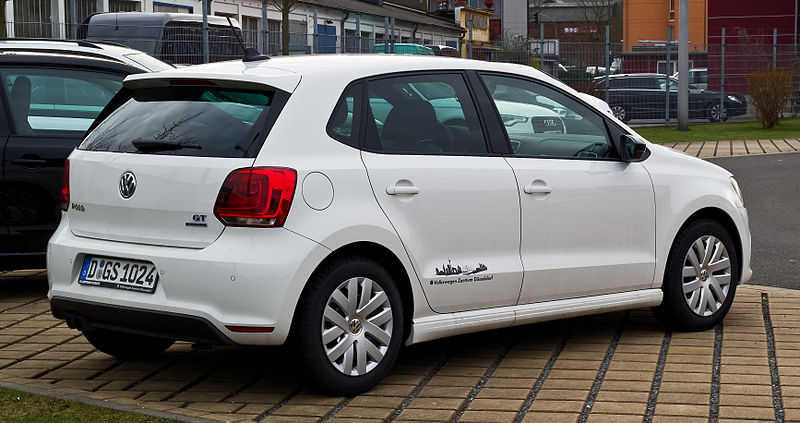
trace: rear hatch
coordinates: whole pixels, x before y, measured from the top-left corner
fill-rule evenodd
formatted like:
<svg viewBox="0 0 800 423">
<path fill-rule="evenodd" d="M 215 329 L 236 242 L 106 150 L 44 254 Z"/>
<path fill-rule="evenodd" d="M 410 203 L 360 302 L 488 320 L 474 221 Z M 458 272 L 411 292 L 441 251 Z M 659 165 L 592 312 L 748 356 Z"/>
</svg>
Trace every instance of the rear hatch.
<svg viewBox="0 0 800 423">
<path fill-rule="evenodd" d="M 237 81 L 184 79 L 126 81 L 126 87 L 99 117 L 94 126 L 69 161 L 70 229 L 76 236 L 143 244 L 196 248 L 203 248 L 219 237 L 225 226 L 213 215 L 215 202 L 225 179 L 232 170 L 251 166 L 273 123 L 289 94 L 276 88 Z"/>
</svg>

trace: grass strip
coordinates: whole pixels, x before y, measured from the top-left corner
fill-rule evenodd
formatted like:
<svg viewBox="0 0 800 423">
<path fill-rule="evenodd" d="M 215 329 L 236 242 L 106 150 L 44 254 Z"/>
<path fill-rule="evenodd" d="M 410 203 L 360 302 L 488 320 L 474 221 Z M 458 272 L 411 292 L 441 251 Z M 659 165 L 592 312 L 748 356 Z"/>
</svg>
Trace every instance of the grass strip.
<svg viewBox="0 0 800 423">
<path fill-rule="evenodd" d="M 746 122 L 703 124 L 691 125 L 688 131 L 678 131 L 676 126 L 660 127 L 648 127 L 634 128 L 635 131 L 648 140 L 655 143 L 739 140 L 778 139 L 791 138 L 800 138 L 800 118 L 782 120 L 776 127 L 769 129 L 762 129 L 760 122 Z"/>
</svg>

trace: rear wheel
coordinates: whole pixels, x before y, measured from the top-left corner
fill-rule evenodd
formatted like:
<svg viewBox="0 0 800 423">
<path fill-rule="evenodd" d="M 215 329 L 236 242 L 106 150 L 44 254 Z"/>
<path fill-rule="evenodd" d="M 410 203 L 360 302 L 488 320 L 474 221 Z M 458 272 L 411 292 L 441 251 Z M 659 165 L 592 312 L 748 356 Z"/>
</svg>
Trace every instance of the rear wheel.
<svg viewBox="0 0 800 423">
<path fill-rule="evenodd" d="M 720 103 L 713 103 L 708 106 L 707 112 L 709 121 L 713 122 L 726 121 L 728 120 L 727 111 L 724 107 L 722 110 L 722 113 L 720 114 Z"/>
<path fill-rule="evenodd" d="M 665 325 L 684 330 L 704 330 L 712 327 L 725 317 L 732 303 L 738 281 L 739 266 L 733 242 L 724 227 L 717 222 L 709 219 L 701 219 L 686 225 L 679 233 L 674 242 L 668 259 L 662 288 L 664 295 L 663 303 L 654 310 Z"/>
<path fill-rule="evenodd" d="M 309 288 L 299 303 L 292 335 L 306 371 L 316 386 L 324 391 L 338 395 L 352 395 L 360 393 L 379 383 L 388 372 L 396 359 L 403 339 L 403 312 L 400 294 L 390 274 L 376 262 L 362 257 L 351 257 L 331 263 L 311 280 Z"/>
<path fill-rule="evenodd" d="M 154 337 L 104 329 L 89 330 L 83 333 L 87 340 L 96 348 L 105 353 L 121 359 L 142 359 L 154 357 L 159 355 L 173 344 L 175 340 L 164 338 Z"/>
<path fill-rule="evenodd" d="M 626 123 L 630 120 L 630 117 L 627 110 L 624 106 L 620 105 L 612 105 L 611 108 L 612 114 L 619 120 Z"/>
</svg>

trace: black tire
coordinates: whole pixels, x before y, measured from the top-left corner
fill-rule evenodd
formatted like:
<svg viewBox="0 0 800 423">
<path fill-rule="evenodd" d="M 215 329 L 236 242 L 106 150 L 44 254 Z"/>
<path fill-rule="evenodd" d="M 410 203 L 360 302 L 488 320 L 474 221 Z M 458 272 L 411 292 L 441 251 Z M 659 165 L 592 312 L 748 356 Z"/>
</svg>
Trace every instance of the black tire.
<svg viewBox="0 0 800 423">
<path fill-rule="evenodd" d="M 719 122 L 720 120 L 719 112 L 720 108 L 719 103 L 710 103 L 707 107 L 707 117 L 710 122 Z M 728 120 L 727 109 L 723 107 L 723 113 L 721 119 L 722 123 Z"/>
<path fill-rule="evenodd" d="M 740 275 L 740 269 L 735 246 L 729 234 L 722 225 L 712 219 L 699 219 L 688 223 L 680 230 L 674 241 L 668 257 L 662 286 L 663 300 L 661 305 L 653 309 L 656 315 L 665 326 L 678 330 L 697 331 L 706 330 L 713 327 L 724 318 L 732 304 Z M 706 238 L 706 246 L 711 238 L 706 237 L 713 237 L 725 247 L 721 250 L 721 259 L 727 254 L 729 265 L 728 270 L 714 270 L 713 266 L 707 266 L 701 263 L 699 267 L 707 272 L 697 272 L 698 267 L 688 265 L 689 272 L 699 276 L 684 276 L 684 266 L 687 262 L 690 251 L 697 240 L 702 244 Z M 722 281 L 729 278 L 724 299 L 719 298 L 711 284 L 716 283 L 724 288 Z M 707 292 L 694 292 L 684 295 L 684 286 L 698 286 L 710 286 Z M 703 308 L 704 316 L 691 308 L 690 303 L 695 297 L 695 293 L 698 297 L 698 308 Z M 709 306 L 702 304 L 704 298 L 709 298 L 714 301 L 715 311 L 706 310 Z M 712 253 L 718 251 L 716 247 Z M 703 258 L 698 257 L 702 262 Z M 694 271 L 689 267 L 694 267 Z"/>
<path fill-rule="evenodd" d="M 105 329 L 97 329 L 83 332 L 83 334 L 92 345 L 99 350 L 105 353 L 121 359 L 132 360 L 151 358 L 159 355 L 172 345 L 175 341 L 171 339 L 135 334 Z"/>
<path fill-rule="evenodd" d="M 628 110 L 625 106 L 618 104 L 614 104 L 616 105 L 611 106 L 612 114 L 619 120 L 625 123 L 629 122 L 631 119 L 630 114 Z"/>
<path fill-rule="evenodd" d="M 390 370 L 397 356 L 404 339 L 404 314 L 400 293 L 392 277 L 380 264 L 366 257 L 350 257 L 332 261 L 314 275 L 299 302 L 290 336 L 307 377 L 315 388 L 330 394 L 348 396 L 359 394 L 378 384 Z M 345 331 L 323 346 L 323 328 L 328 331 L 339 330 L 327 318 L 324 322 L 323 314 L 337 288 L 342 294 L 342 287 L 354 278 L 361 283 L 374 283 L 378 288 L 371 288 L 372 293 L 382 291 L 388 301 L 380 300 L 385 315 L 391 314 L 391 321 L 382 324 L 384 328 L 391 331 L 388 344 L 380 347 L 384 349 L 382 359 L 375 361 L 366 361 L 370 367 L 360 374 L 353 374 L 353 369 L 357 372 L 358 342 L 368 347 L 367 341 L 374 347 L 378 339 L 369 335 L 367 321 L 377 321 L 374 310 L 363 316 L 357 312 L 346 318 L 350 332 Z M 345 375 L 346 352 L 341 358 L 341 363 L 335 363 L 336 358 L 329 359 L 326 351 L 333 351 L 339 343 L 354 346 L 345 348 L 352 353 L 350 363 L 354 367 Z M 349 315 L 343 308 L 333 305 L 343 315 Z M 364 290 L 360 284 L 357 290 L 359 297 Z M 353 324 L 354 320 L 363 321 L 363 324 Z M 387 303 L 390 310 L 384 308 Z M 354 327 L 360 331 L 353 332 Z"/>
</svg>

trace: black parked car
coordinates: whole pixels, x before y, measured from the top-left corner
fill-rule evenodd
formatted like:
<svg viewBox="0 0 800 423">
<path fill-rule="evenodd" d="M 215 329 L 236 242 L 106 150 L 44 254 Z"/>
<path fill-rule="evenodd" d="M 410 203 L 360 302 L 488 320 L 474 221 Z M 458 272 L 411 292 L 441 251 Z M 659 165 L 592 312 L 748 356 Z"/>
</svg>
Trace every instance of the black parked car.
<svg viewBox="0 0 800 423">
<path fill-rule="evenodd" d="M 621 74 L 608 76 L 609 85 L 608 102 L 614 115 L 623 122 L 627 122 L 632 119 L 662 119 L 665 115 L 665 95 L 667 84 L 669 84 L 670 98 L 669 104 L 671 117 L 677 117 L 677 105 L 678 83 L 677 79 L 659 74 Z M 706 118 L 713 122 L 724 121 L 731 117 L 745 114 L 747 110 L 747 105 L 745 97 L 741 95 L 726 95 L 724 102 L 724 108 L 720 114 L 720 93 L 714 91 L 690 90 L 689 97 L 689 118 Z M 596 96 L 604 99 L 605 77 L 596 77 L 593 82 Z"/>
<path fill-rule="evenodd" d="M 78 143 L 93 120 L 122 86 L 122 81 L 127 75 L 172 67 L 138 51 L 122 47 L 80 42 L 29 40 L 0 40 L 0 152 L 0 269 L 21 268 L 44 265 L 47 242 L 60 221 L 60 200 L 65 160 Z"/>
</svg>

